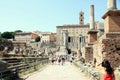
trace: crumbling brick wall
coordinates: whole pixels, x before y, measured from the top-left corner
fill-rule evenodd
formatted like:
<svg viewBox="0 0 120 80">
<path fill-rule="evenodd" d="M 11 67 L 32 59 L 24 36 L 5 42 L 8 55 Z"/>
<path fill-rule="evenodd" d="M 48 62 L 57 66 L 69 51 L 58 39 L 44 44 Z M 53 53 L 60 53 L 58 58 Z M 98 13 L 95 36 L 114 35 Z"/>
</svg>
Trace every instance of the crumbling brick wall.
<svg viewBox="0 0 120 80">
<path fill-rule="evenodd" d="M 93 58 L 93 47 L 91 46 L 87 47 L 85 47 L 84 50 L 84 52 L 82 56 L 85 60 L 85 62 L 92 62 Z"/>
<path fill-rule="evenodd" d="M 105 38 L 107 39 L 102 39 L 97 42 L 96 41 L 96 45 L 95 43 L 93 47 L 94 48 L 93 53 L 93 58 L 96 58 L 97 62 L 97 64 L 101 63 L 103 59 L 105 59 L 109 60 L 113 68 L 114 66 L 114 68 L 120 66 L 120 38 L 113 38 L 115 39 L 107 38 L 109 39 Z"/>
</svg>

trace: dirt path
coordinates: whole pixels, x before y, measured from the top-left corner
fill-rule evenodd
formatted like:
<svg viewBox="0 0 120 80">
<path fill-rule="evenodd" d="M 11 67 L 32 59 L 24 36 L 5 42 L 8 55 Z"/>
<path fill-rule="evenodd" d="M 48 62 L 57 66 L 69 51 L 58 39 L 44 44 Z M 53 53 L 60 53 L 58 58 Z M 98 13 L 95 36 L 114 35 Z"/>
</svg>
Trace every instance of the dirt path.
<svg viewBox="0 0 120 80">
<path fill-rule="evenodd" d="M 61 65 L 49 65 L 41 71 L 42 70 L 33 73 L 29 75 L 27 75 L 25 80 L 89 80 L 84 74 L 79 71 L 76 67 L 72 65 L 68 62 L 66 62 L 63 66 Z"/>
</svg>

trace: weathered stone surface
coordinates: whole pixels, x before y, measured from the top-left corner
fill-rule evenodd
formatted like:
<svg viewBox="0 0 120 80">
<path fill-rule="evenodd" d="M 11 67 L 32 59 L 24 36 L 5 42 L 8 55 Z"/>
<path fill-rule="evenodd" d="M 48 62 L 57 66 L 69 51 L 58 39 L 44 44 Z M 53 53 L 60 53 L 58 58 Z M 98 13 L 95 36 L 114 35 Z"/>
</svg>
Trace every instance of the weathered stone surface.
<svg viewBox="0 0 120 80">
<path fill-rule="evenodd" d="M 3 71 L 7 70 L 7 63 L 4 61 L 0 61 L 0 72 Z"/>
<path fill-rule="evenodd" d="M 107 0 L 107 6 L 108 10 L 112 10 L 117 9 L 116 4 L 116 0 Z"/>
<path fill-rule="evenodd" d="M 93 47 L 94 49 L 93 53 L 95 54 L 93 54 L 94 58 L 98 59 L 97 60 L 97 64 L 101 63 L 103 59 L 108 59 L 113 67 L 118 67 L 120 65 L 119 61 L 120 63 L 120 38 L 115 38 L 117 39 L 100 39 L 102 40 L 98 41 L 98 43 L 96 43 Z"/>
<path fill-rule="evenodd" d="M 94 5 L 90 5 L 90 29 L 95 29 L 95 25 L 94 16 Z"/>
<path fill-rule="evenodd" d="M 91 47 L 85 47 L 84 50 L 83 57 L 85 60 L 85 62 L 92 62 L 93 58 L 93 48 Z"/>
<path fill-rule="evenodd" d="M 104 23 L 105 29 L 105 33 L 114 32 L 120 32 L 120 10 L 116 10 L 114 11 L 110 11 L 106 12 L 104 16 L 101 18 L 105 19 Z"/>
<path fill-rule="evenodd" d="M 95 30 L 92 30 L 88 31 L 88 43 L 91 43 L 97 41 L 97 32 L 99 32 Z"/>
</svg>

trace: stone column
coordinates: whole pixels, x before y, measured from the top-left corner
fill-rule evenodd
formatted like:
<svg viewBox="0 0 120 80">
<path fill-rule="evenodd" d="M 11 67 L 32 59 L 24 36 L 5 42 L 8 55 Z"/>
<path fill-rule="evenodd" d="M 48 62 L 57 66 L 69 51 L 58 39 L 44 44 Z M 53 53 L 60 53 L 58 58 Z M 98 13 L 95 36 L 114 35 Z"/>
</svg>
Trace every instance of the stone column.
<svg viewBox="0 0 120 80">
<path fill-rule="evenodd" d="M 67 44 L 67 32 L 64 30 L 62 34 L 63 34 L 63 46 L 65 46 L 66 48 Z"/>
<path fill-rule="evenodd" d="M 80 36 L 80 52 L 82 48 L 82 36 Z"/>
<path fill-rule="evenodd" d="M 85 36 L 83 36 L 83 46 L 85 46 Z"/>
<path fill-rule="evenodd" d="M 63 33 L 64 37 L 64 46 L 66 46 L 66 33 L 65 32 Z"/>
<path fill-rule="evenodd" d="M 78 50 L 80 50 L 80 36 L 78 36 Z"/>
<path fill-rule="evenodd" d="M 94 16 L 94 5 L 90 5 L 90 30 L 91 30 L 95 29 Z"/>
<path fill-rule="evenodd" d="M 88 32 L 88 43 L 92 43 L 96 41 L 97 39 L 97 32 L 99 31 L 95 30 L 95 26 L 94 15 L 94 5 L 90 5 L 90 30 Z"/>
<path fill-rule="evenodd" d="M 78 36 L 78 47 L 77 58 L 79 61 L 81 54 L 81 36 Z"/>
<path fill-rule="evenodd" d="M 60 46 L 63 46 L 64 44 L 64 39 L 63 30 L 61 30 L 60 42 Z"/>
<path fill-rule="evenodd" d="M 116 0 L 107 0 L 107 8 L 108 10 L 112 10 L 117 9 L 116 4 Z"/>
<path fill-rule="evenodd" d="M 81 50 L 83 46 L 83 36 L 81 36 Z"/>
</svg>

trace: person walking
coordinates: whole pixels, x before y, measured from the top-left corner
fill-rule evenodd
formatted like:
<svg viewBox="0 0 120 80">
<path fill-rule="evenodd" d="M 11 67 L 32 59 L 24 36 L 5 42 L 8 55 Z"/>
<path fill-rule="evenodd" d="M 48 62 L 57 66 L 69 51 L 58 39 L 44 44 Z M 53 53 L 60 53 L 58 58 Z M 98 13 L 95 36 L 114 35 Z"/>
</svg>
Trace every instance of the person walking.
<svg viewBox="0 0 120 80">
<path fill-rule="evenodd" d="M 59 56 L 58 59 L 58 63 L 60 66 L 61 60 L 61 56 Z"/>
<path fill-rule="evenodd" d="M 62 62 L 62 64 L 63 66 L 65 62 L 65 58 L 63 57 L 61 58 Z"/>
</svg>

